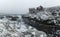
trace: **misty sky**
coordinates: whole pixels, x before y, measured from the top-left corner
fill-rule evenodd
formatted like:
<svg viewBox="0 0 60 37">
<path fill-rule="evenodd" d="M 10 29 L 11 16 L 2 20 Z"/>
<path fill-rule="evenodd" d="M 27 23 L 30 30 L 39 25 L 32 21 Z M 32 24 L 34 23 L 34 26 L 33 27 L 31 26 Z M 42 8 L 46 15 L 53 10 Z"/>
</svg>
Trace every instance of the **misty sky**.
<svg viewBox="0 0 60 37">
<path fill-rule="evenodd" d="M 0 0 L 0 13 L 7 14 L 18 14 L 27 13 L 29 8 L 35 7 L 33 8 L 40 6 L 41 4 L 44 8 L 45 7 L 58 6 L 60 6 L 60 0 Z"/>
</svg>

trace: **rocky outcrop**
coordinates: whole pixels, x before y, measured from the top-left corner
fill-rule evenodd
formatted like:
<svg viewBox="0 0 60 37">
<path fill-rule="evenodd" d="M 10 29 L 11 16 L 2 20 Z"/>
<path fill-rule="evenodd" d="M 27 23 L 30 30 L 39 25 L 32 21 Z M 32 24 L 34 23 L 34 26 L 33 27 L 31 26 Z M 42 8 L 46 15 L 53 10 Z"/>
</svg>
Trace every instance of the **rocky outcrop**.
<svg viewBox="0 0 60 37">
<path fill-rule="evenodd" d="M 37 30 L 46 32 L 48 34 L 52 34 L 53 36 L 52 37 L 56 36 L 54 37 L 59 36 L 60 36 L 60 34 L 56 34 L 56 31 L 59 30 L 60 30 L 60 7 L 55 7 L 45 8 L 41 6 L 37 7 L 36 9 L 34 8 L 29 9 L 29 11 L 28 15 L 24 16 L 26 15 L 22 16 L 24 22 L 29 25 L 37 29 Z"/>
</svg>

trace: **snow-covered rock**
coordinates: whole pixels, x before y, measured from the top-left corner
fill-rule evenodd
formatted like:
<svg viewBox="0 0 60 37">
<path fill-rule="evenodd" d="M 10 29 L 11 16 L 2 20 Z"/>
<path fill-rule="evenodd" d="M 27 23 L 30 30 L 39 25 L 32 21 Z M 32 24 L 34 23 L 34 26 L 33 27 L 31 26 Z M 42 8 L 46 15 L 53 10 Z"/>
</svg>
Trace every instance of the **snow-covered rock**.
<svg viewBox="0 0 60 37">
<path fill-rule="evenodd" d="M 0 19 L 0 37 L 31 37 L 32 35 L 35 36 L 37 35 L 35 35 L 36 33 L 36 31 L 39 31 L 34 28 L 30 26 L 29 26 L 23 22 L 21 16 L 19 17 L 21 18 L 16 21 L 12 21 L 5 17 L 6 18 Z M 35 15 L 34 17 L 36 17 Z M 19 22 L 19 20 L 20 20 L 20 21 Z M 34 33 L 35 31 L 35 34 Z M 30 33 L 32 34 L 29 34 Z M 42 32 L 42 34 L 43 34 L 43 33 Z"/>
</svg>

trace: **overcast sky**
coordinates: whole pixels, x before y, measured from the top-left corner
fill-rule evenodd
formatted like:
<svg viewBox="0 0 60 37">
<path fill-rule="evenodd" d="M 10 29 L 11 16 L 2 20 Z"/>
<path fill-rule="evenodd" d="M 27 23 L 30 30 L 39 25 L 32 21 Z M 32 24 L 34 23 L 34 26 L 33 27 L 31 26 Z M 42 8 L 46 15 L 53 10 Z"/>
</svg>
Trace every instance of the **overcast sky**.
<svg viewBox="0 0 60 37">
<path fill-rule="evenodd" d="M 58 6 L 60 6 L 60 0 L 0 0 L 0 13 L 7 14 L 13 14 L 11 13 L 15 14 L 19 14 L 26 13 L 28 12 L 28 8 L 30 8 L 35 7 L 33 8 L 40 6 L 41 4 L 44 8 L 45 7 Z"/>
</svg>

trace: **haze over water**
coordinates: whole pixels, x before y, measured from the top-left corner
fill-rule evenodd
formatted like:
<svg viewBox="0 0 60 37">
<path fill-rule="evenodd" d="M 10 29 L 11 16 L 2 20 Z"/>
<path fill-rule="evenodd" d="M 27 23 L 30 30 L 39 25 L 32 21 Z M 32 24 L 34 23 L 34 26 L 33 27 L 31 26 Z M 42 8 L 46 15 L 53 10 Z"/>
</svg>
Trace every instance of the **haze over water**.
<svg viewBox="0 0 60 37">
<path fill-rule="evenodd" d="M 44 8 L 45 7 L 58 6 L 60 6 L 60 0 L 0 0 L 0 14 L 22 14 L 27 13 L 29 8 L 36 7 L 40 6 L 41 4 Z"/>
</svg>

